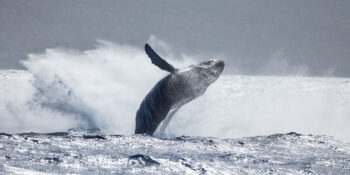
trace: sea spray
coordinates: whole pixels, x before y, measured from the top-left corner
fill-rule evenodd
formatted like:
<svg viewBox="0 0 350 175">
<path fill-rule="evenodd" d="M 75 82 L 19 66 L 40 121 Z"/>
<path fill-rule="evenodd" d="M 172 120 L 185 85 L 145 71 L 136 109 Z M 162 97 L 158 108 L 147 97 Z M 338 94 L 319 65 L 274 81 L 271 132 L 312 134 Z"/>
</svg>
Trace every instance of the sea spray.
<svg viewBox="0 0 350 175">
<path fill-rule="evenodd" d="M 87 125 L 86 128 L 98 128 L 109 133 L 128 134 L 132 134 L 134 130 L 135 114 L 143 98 L 157 81 L 167 74 L 167 72 L 162 71 L 152 64 L 142 48 L 137 48 L 126 45 L 122 45 L 100 40 L 95 49 L 85 51 L 84 52 L 61 48 L 53 49 L 47 49 L 46 52 L 39 54 L 30 54 L 28 59 L 22 62 L 25 67 L 34 75 L 35 79 L 33 84 L 37 91 L 34 97 L 34 101 L 50 109 L 60 113 L 74 115 L 86 121 Z M 181 66 L 184 62 L 179 61 L 169 58 L 169 61 Z"/>
<path fill-rule="evenodd" d="M 0 97 L 0 126 L 1 132 L 43 132 L 66 131 L 71 128 L 88 128 L 98 127 L 104 132 L 114 134 L 133 134 L 136 111 L 145 96 L 158 81 L 167 74 L 151 64 L 142 47 L 123 45 L 104 41 L 100 41 L 94 50 L 80 51 L 60 48 L 48 49 L 43 53 L 37 54 L 30 54 L 28 59 L 21 62 L 27 67 L 28 71 L 0 71 L 0 84 L 1 88 Z M 306 134 L 325 134 L 349 139 L 350 109 L 350 80 L 346 78 L 324 78 L 293 76 L 276 77 L 272 76 L 256 76 L 224 75 L 210 87 L 204 95 L 181 108 L 176 114 L 166 130 L 166 135 L 171 136 L 190 135 L 224 137 L 236 137 L 277 133 L 294 131 Z M 163 51 L 162 56 L 178 68 L 189 66 L 195 60 L 214 59 L 205 57 L 195 58 L 188 56 L 178 60 Z"/>
</svg>

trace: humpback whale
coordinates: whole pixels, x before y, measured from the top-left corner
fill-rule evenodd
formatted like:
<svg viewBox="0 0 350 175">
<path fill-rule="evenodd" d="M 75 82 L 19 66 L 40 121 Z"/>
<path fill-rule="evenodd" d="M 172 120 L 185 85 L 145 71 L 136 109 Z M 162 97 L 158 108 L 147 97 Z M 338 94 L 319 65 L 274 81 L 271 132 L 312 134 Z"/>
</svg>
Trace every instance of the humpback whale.
<svg viewBox="0 0 350 175">
<path fill-rule="evenodd" d="M 135 134 L 143 134 L 152 135 L 163 120 L 162 127 L 159 129 L 164 130 L 173 116 L 180 107 L 200 96 L 204 94 L 209 85 L 215 82 L 222 72 L 225 66 L 224 61 L 218 60 L 212 60 L 204 61 L 196 65 L 192 65 L 183 69 L 177 69 L 162 58 L 147 44 L 145 46 L 145 51 L 152 63 L 161 69 L 170 73 L 156 84 L 146 96 L 143 100 L 136 114 L 136 121 Z"/>
</svg>

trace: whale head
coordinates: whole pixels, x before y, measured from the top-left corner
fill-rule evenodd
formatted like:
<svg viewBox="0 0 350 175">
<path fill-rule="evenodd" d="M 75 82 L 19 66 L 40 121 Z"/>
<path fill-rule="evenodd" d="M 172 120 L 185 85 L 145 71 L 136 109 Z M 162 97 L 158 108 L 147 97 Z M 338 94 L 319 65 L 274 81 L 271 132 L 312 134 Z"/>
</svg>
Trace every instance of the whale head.
<svg viewBox="0 0 350 175">
<path fill-rule="evenodd" d="M 199 76 L 211 84 L 212 83 L 220 76 L 224 69 L 225 65 L 224 61 L 220 60 L 207 60 L 209 61 L 204 61 L 200 63 L 197 65 L 192 65 L 192 67 L 197 74 L 199 74 Z"/>
<path fill-rule="evenodd" d="M 200 94 L 204 93 L 208 86 L 215 82 L 221 74 L 223 72 L 225 65 L 224 61 L 220 60 L 207 60 L 209 61 L 204 61 L 196 65 L 192 65 L 187 68 L 180 70 L 177 74 L 181 76 L 184 80 L 185 81 L 187 86 L 196 91 Z"/>
</svg>

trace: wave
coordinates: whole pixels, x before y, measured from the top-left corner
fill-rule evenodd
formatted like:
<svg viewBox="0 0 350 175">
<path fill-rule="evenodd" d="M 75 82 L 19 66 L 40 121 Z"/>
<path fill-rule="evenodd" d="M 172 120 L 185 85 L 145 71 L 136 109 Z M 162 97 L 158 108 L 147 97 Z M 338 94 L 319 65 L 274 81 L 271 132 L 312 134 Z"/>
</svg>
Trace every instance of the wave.
<svg viewBox="0 0 350 175">
<path fill-rule="evenodd" d="M 156 82 L 167 74 L 151 64 L 141 47 L 130 46 L 100 40 L 94 49 L 81 51 L 64 48 L 47 49 L 44 53 L 36 54 L 30 54 L 22 63 L 29 71 L 0 71 L 1 85 L 0 113 L 0 131 L 13 133 L 26 132 L 51 132 L 66 131 L 71 128 L 91 129 L 98 128 L 107 133 L 114 134 L 133 134 L 134 129 L 136 112 L 142 100 Z M 258 135 L 294 131 L 304 133 L 327 134 L 349 139 L 350 128 L 348 129 L 350 109 L 350 83 L 349 79 L 333 78 L 255 76 L 223 75 L 217 82 L 210 86 L 206 94 L 181 108 L 165 131 L 167 136 L 191 135 L 197 136 L 235 137 Z M 174 58 L 170 48 L 163 42 L 153 39 L 150 43 L 166 58 L 177 67 L 184 67 L 194 63 L 197 57 L 185 55 L 180 55 L 180 59 Z"/>
</svg>

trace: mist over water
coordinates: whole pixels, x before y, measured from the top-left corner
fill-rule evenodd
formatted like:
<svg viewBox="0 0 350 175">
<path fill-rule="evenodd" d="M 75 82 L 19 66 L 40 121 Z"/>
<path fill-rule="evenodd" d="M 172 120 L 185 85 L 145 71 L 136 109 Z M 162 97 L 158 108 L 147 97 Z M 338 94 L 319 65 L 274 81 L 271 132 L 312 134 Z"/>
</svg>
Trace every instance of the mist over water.
<svg viewBox="0 0 350 175">
<path fill-rule="evenodd" d="M 213 85 L 207 90 L 206 94 L 179 110 L 175 118 L 169 126 L 168 131 L 168 135 L 187 135 L 214 136 L 227 138 L 232 137 L 252 136 L 279 133 L 283 133 L 293 131 L 305 134 L 313 134 L 328 135 L 350 139 L 350 130 L 348 126 L 350 122 L 350 105 L 349 101 L 350 93 L 350 79 L 328 78 L 302 77 L 295 76 L 287 77 L 259 76 L 236 76 L 224 75 Z"/>
<path fill-rule="evenodd" d="M 27 59 L 22 62 L 29 72 L 3 72 L 1 88 L 7 88 L 1 96 L 7 98 L 1 99 L 0 118 L 5 122 L 0 123 L 1 132 L 42 132 L 65 131 L 71 128 L 99 128 L 104 132 L 116 134 L 133 134 L 134 130 L 136 112 L 143 98 L 159 80 L 168 74 L 152 64 L 144 52 L 143 48 L 113 43 L 105 41 L 99 41 L 95 49 L 84 51 L 80 51 L 63 48 L 47 49 L 44 53 L 36 54 L 30 54 Z M 350 122 L 350 80 L 337 78 L 285 77 L 223 75 L 212 85 L 208 89 L 205 95 L 196 99 L 179 110 L 165 131 L 165 136 L 193 135 L 200 136 L 235 137 L 269 134 L 273 133 L 294 131 L 306 134 L 323 134 L 346 138 L 350 138 L 348 126 Z M 196 62 L 197 58 L 190 56 L 182 55 L 181 60 L 174 57 L 169 46 L 152 36 L 150 40 L 152 46 L 164 57 L 176 67 L 182 68 Z M 204 57 L 200 59 L 214 59 Z"/>
</svg>

